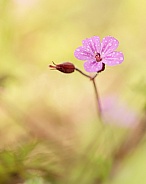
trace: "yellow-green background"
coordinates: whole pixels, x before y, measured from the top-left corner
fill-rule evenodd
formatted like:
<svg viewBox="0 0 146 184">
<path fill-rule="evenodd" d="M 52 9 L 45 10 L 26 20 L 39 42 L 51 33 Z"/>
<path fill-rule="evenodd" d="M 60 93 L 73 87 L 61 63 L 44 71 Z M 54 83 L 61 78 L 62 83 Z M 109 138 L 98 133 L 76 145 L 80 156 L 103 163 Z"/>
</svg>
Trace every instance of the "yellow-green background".
<svg viewBox="0 0 146 184">
<path fill-rule="evenodd" d="M 123 101 L 141 117 L 146 103 L 145 97 L 146 93 L 146 37 L 145 33 L 146 27 L 146 2 L 143 0 L 66 0 L 59 1 L 55 0 L 0 0 L 0 141 L 0 146 L 2 151 L 6 149 L 12 150 L 24 142 L 38 141 L 49 142 L 57 152 L 57 158 L 51 155 L 49 160 L 54 159 L 61 163 L 61 167 L 69 167 L 70 172 L 68 177 L 67 184 L 73 183 L 92 184 L 92 174 L 86 176 L 74 167 L 70 169 L 73 161 L 79 159 L 78 155 L 85 155 L 88 159 L 88 153 L 84 151 L 96 133 L 99 152 L 110 150 L 112 146 L 120 144 L 121 137 L 127 133 L 127 129 L 107 125 L 102 131 L 97 130 L 100 126 L 96 116 L 96 105 L 92 83 L 87 79 L 76 72 L 68 75 L 55 71 L 51 71 L 47 66 L 53 62 L 58 63 L 69 61 L 75 64 L 79 68 L 84 71 L 83 62 L 78 60 L 74 57 L 74 50 L 81 45 L 81 41 L 96 34 L 102 38 L 109 35 L 113 36 L 118 39 L 120 44 L 118 50 L 123 52 L 125 58 L 123 64 L 113 67 L 108 67 L 96 79 L 98 89 L 101 99 L 109 95 L 115 95 Z M 146 153 L 145 142 L 143 142 L 127 160 L 124 160 L 122 169 L 115 175 L 112 181 L 108 178 L 105 182 L 115 184 L 142 184 L 146 183 Z M 113 144 L 110 130 L 117 140 Z M 39 153 L 44 152 L 44 148 L 39 147 Z M 104 147 L 101 142 L 100 139 L 108 144 Z M 60 172 L 56 165 L 55 169 Z M 80 166 L 76 167 L 82 167 L 82 161 Z M 40 179 L 38 182 L 43 183 Z"/>
</svg>

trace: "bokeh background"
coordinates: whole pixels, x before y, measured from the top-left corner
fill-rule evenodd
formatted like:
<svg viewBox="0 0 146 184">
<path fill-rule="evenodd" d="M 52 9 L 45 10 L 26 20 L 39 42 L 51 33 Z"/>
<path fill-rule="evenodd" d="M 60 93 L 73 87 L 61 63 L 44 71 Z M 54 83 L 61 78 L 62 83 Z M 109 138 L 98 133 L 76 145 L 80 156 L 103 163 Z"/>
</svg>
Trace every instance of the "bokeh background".
<svg viewBox="0 0 146 184">
<path fill-rule="evenodd" d="M 146 107 L 146 39 L 145 35 L 146 25 L 146 2 L 142 0 L 64 0 L 60 1 L 54 0 L 0 0 L 0 141 L 0 183 L 5 184 L 15 184 L 19 183 L 28 184 L 78 184 L 76 183 L 85 184 L 142 184 L 146 183 L 146 138 L 145 134 L 146 126 L 146 119 L 145 115 Z M 84 71 L 83 62 L 78 60 L 74 56 L 74 50 L 81 45 L 82 40 L 98 34 L 101 38 L 109 35 L 113 36 L 119 40 L 120 44 L 118 50 L 124 53 L 125 59 L 122 64 L 114 67 L 109 67 L 96 78 L 96 82 L 102 106 L 103 114 L 103 122 L 99 121 L 97 115 L 95 95 L 92 82 L 77 72 L 68 75 L 55 71 L 51 71 L 48 66 L 53 61 L 56 63 L 61 63 L 67 61 L 74 63 L 77 67 Z"/>
</svg>

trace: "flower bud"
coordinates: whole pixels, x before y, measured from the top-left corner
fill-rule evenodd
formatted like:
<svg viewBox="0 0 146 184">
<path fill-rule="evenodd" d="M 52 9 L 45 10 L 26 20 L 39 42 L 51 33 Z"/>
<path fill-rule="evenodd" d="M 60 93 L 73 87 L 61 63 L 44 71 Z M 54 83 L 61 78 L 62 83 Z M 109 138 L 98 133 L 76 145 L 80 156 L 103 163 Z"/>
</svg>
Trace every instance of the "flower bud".
<svg viewBox="0 0 146 184">
<path fill-rule="evenodd" d="M 59 72 L 68 73 L 73 73 L 75 69 L 75 67 L 72 63 L 68 62 L 66 62 L 59 64 L 55 64 L 53 61 L 54 67 L 53 65 L 49 65 L 50 68 L 53 69 L 61 71 Z"/>
</svg>

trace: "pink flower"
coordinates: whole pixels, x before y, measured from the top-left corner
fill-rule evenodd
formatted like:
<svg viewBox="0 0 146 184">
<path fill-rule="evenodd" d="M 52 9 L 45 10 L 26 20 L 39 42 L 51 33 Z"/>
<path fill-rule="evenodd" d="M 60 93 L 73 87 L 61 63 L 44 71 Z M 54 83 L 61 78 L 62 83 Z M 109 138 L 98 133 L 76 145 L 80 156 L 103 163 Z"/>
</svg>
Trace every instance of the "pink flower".
<svg viewBox="0 0 146 184">
<path fill-rule="evenodd" d="M 109 97 L 104 98 L 102 102 L 102 106 L 103 116 L 104 122 L 109 123 L 111 123 L 123 127 L 128 127 L 130 128 L 135 127 L 138 121 L 138 114 L 125 103 L 122 101 L 116 96 L 107 96 Z"/>
<path fill-rule="evenodd" d="M 118 40 L 113 37 L 109 36 L 103 38 L 102 42 L 100 42 L 100 38 L 98 36 L 94 36 L 90 38 L 88 38 L 82 41 L 83 46 L 79 47 L 75 50 L 74 54 L 77 59 L 87 61 L 84 63 L 84 67 L 87 72 L 99 72 L 104 70 L 105 68 L 105 64 L 111 66 L 113 66 L 122 63 L 124 59 L 123 53 L 114 50 L 117 49 L 117 48 L 119 44 Z"/>
</svg>

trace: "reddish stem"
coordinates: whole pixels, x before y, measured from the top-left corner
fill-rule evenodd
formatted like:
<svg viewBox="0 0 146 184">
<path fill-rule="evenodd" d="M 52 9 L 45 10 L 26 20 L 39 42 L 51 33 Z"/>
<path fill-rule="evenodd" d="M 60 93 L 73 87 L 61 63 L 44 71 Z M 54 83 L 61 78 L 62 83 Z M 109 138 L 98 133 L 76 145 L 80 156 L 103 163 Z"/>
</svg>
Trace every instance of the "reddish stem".
<svg viewBox="0 0 146 184">
<path fill-rule="evenodd" d="M 86 74 L 77 68 L 75 68 L 76 70 L 77 71 L 86 77 L 88 77 L 93 83 L 95 93 L 96 97 L 97 105 L 97 110 L 99 119 L 101 120 L 101 111 L 102 113 L 101 108 L 101 104 L 98 92 L 97 87 L 95 81 L 96 76 L 97 78 L 98 73 L 97 73 L 92 77 Z"/>
</svg>

